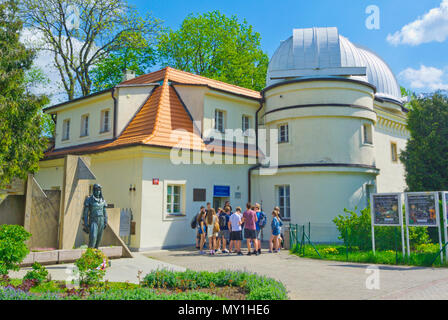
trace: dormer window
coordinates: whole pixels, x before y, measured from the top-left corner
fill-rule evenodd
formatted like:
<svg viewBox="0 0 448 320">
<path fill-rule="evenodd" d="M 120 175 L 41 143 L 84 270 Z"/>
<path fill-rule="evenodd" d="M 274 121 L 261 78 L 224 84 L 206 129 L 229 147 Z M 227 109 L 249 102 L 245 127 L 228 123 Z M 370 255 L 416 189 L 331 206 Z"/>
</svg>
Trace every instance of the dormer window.
<svg viewBox="0 0 448 320">
<path fill-rule="evenodd" d="M 62 141 L 69 140 L 70 138 L 70 119 L 66 119 L 63 121 L 62 134 Z"/>
<path fill-rule="evenodd" d="M 109 132 L 110 128 L 109 121 L 110 123 L 110 110 L 109 109 L 101 111 L 101 116 L 100 133 L 102 133 Z"/>
<path fill-rule="evenodd" d="M 83 137 L 88 136 L 89 134 L 89 115 L 83 115 L 81 118 L 81 132 L 80 136 Z"/>
</svg>

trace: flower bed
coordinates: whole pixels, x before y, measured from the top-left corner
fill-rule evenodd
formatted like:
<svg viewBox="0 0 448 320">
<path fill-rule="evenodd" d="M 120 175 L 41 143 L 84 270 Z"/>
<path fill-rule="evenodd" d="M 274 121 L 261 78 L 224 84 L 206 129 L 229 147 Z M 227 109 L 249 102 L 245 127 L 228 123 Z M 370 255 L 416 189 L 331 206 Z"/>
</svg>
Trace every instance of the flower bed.
<svg viewBox="0 0 448 320">
<path fill-rule="evenodd" d="M 288 298 L 286 290 L 282 283 L 266 277 L 244 272 L 227 271 L 213 272 L 197 272 L 189 270 L 182 272 L 176 272 L 164 270 L 157 270 L 146 275 L 140 285 L 128 283 L 110 282 L 99 282 L 95 284 L 84 284 L 75 289 L 71 287 L 62 281 L 47 281 L 39 282 L 31 280 L 10 279 L 6 276 L 0 279 L 0 300 L 219 300 L 223 299 L 242 300 L 279 300 Z"/>
</svg>

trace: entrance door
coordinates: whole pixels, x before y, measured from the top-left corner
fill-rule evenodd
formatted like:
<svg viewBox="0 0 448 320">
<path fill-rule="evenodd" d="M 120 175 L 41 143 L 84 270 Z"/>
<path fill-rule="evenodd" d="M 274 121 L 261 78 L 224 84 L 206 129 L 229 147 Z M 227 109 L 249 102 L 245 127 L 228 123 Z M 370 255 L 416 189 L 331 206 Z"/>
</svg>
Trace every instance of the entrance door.
<svg viewBox="0 0 448 320">
<path fill-rule="evenodd" d="M 213 207 L 215 210 L 216 212 L 220 206 L 223 210 L 225 208 L 223 207 L 226 201 L 230 201 L 230 198 L 228 197 L 213 197 Z"/>
</svg>

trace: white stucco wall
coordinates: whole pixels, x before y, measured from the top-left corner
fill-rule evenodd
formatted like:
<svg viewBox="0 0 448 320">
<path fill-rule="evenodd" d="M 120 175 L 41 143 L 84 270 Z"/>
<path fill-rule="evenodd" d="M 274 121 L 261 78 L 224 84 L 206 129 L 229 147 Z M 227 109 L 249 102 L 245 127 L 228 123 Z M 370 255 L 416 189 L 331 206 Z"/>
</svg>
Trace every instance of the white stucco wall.
<svg viewBox="0 0 448 320">
<path fill-rule="evenodd" d="M 128 87 L 120 87 L 117 89 L 116 98 L 118 99 L 117 112 L 117 129 L 116 131 L 118 137 L 124 129 L 144 103 L 148 98 L 152 91 L 155 86 L 130 86 Z"/>
<path fill-rule="evenodd" d="M 57 120 L 55 130 L 55 149 L 62 148 L 104 140 L 111 139 L 113 131 L 113 100 L 110 92 L 106 92 L 106 93 L 71 103 L 61 107 L 54 111 L 57 113 Z M 101 126 L 101 110 L 109 110 L 109 123 L 110 131 L 103 133 L 100 132 Z M 89 135 L 81 138 L 81 117 L 86 114 L 89 114 Z M 70 119 L 70 140 L 62 140 L 63 125 L 64 119 Z"/>
<path fill-rule="evenodd" d="M 196 230 L 191 229 L 190 224 L 192 217 L 198 213 L 201 205 L 205 206 L 207 201 L 213 203 L 213 185 L 230 185 L 230 200 L 233 207 L 239 206 L 244 207 L 248 197 L 248 165 L 173 165 L 167 157 L 158 158 L 146 156 L 143 161 L 142 186 L 142 200 L 140 248 L 155 248 L 176 246 L 194 243 Z M 186 211 L 186 217 L 166 217 L 164 205 L 164 190 L 167 180 L 180 182 L 185 181 Z M 206 188 L 206 202 L 193 202 L 193 188 Z M 159 178 L 159 185 L 153 185 L 152 178 Z M 235 192 L 241 192 L 241 199 L 235 199 Z"/>
</svg>

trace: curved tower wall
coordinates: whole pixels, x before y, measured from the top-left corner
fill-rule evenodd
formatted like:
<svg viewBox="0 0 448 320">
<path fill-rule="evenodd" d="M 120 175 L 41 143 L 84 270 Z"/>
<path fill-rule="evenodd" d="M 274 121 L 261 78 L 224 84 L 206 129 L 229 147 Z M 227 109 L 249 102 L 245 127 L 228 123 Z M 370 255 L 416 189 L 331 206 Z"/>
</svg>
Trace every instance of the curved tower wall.
<svg viewBox="0 0 448 320">
<path fill-rule="evenodd" d="M 335 79 L 331 78 L 288 81 L 265 88 L 263 112 L 260 121 L 265 129 L 277 129 L 279 125 L 287 123 L 289 128 L 289 142 L 278 144 L 279 169 L 272 175 L 264 175 L 256 169 L 252 174 L 252 201 L 263 201 L 264 210 L 270 212 L 274 206 L 278 205 L 278 187 L 282 185 L 290 185 L 290 223 L 305 224 L 310 222 L 320 230 L 314 230 L 313 241 L 334 241 L 337 236 L 332 219 L 342 213 L 344 209 L 364 208 L 367 204 L 367 194 L 374 191 L 375 178 L 379 171 L 376 169 L 374 144 L 365 144 L 363 140 L 363 125 L 369 125 L 374 138 L 374 128 L 377 118 L 373 108 L 375 88 L 367 83 L 345 79 Z"/>
</svg>

